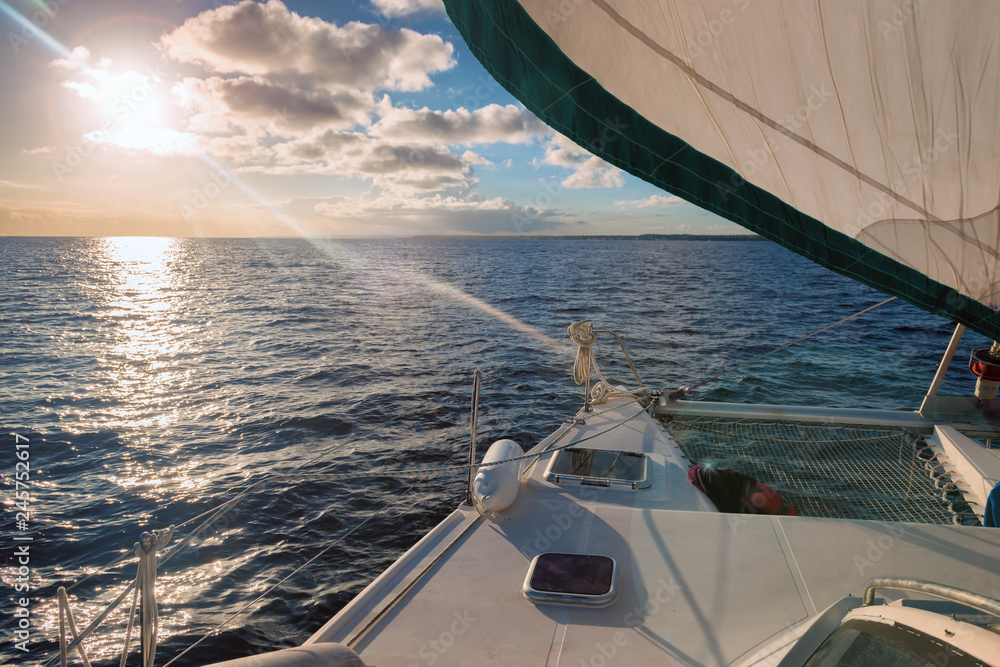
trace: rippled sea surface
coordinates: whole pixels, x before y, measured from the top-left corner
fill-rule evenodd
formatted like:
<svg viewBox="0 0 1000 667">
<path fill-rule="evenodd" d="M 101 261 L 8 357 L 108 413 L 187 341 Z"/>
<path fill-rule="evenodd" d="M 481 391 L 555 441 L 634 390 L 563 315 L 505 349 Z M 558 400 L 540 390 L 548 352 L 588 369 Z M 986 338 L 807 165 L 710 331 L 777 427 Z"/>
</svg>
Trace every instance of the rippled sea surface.
<svg viewBox="0 0 1000 667">
<path fill-rule="evenodd" d="M 832 274 L 766 241 L 378 240 L 367 241 L 1 238 L 0 243 L 0 473 L 4 490 L 3 616 L 0 646 L 6 663 L 43 664 L 57 647 L 56 589 L 93 575 L 69 591 L 79 626 L 85 625 L 134 578 L 135 564 L 101 568 L 131 551 L 141 532 L 178 524 L 174 545 L 197 524 L 189 521 L 269 476 L 287 473 L 385 471 L 374 480 L 275 482 L 247 495 L 159 571 L 160 666 L 312 558 L 316 559 L 173 664 L 197 665 L 302 642 L 462 500 L 463 474 L 398 478 L 391 470 L 467 461 L 472 376 L 482 370 L 480 444 L 509 436 L 527 448 L 542 439 L 582 403 L 582 391 L 571 382 L 574 349 L 564 334 L 569 323 L 585 318 L 622 335 L 646 384 L 668 390 L 699 381 L 877 303 L 885 296 Z M 911 408 L 919 404 L 952 331 L 951 323 L 896 301 L 704 387 L 692 398 L 845 407 Z M 12 641 L 17 577 L 14 536 L 30 537 L 30 652 L 16 651 Z M 87 646 L 98 664 L 115 664 L 128 617 L 120 610 Z M 30 452 L 30 504 L 27 531 L 16 526 L 15 452 Z M 627 367 L 608 339 L 601 347 L 600 363 L 618 381 L 630 383 Z M 950 394 L 971 392 L 972 381 L 957 362 L 944 387 Z M 982 338 L 967 334 L 960 356 Z"/>
</svg>

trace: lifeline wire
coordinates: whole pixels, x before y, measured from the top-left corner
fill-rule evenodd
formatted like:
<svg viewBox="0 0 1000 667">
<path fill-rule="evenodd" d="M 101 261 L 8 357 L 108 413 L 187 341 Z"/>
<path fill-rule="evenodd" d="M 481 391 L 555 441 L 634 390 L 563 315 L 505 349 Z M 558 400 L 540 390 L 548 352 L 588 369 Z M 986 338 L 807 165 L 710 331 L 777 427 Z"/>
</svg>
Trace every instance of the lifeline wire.
<svg viewBox="0 0 1000 667">
<path fill-rule="evenodd" d="M 411 490 L 416 486 L 417 481 L 414 484 L 381 507 L 361 522 L 339 537 L 314 556 L 266 590 L 207 633 L 163 666 L 168 667 L 205 640 L 216 633 L 238 616 L 258 602 L 286 581 L 319 558 L 328 551 L 367 523 L 372 519 L 400 501 Z"/>
<path fill-rule="evenodd" d="M 734 367 L 722 372 L 688 388 L 683 388 L 685 394 L 690 392 L 708 383 L 718 379 L 734 371 L 744 367 L 807 339 L 841 324 L 879 307 L 898 298 L 894 296 L 885 300 L 809 334 L 764 354 L 742 363 Z"/>
<path fill-rule="evenodd" d="M 235 496 L 212 508 L 207 510 L 176 525 L 176 529 L 180 529 L 186 525 L 197 521 L 207 516 L 212 516 L 203 526 L 188 534 L 181 540 L 180 544 L 185 545 L 195 536 L 202 532 L 230 509 L 239 503 L 242 498 L 259 490 L 261 482 L 259 481 L 246 487 Z M 94 577 L 105 574 L 110 570 L 135 558 L 131 550 L 127 551 L 104 566 L 66 586 L 67 593 Z M 291 470 L 293 472 L 314 463 L 334 450 L 343 448 L 348 442 L 339 442 L 337 446 L 321 453 L 309 460 L 301 463 Z M 389 423 L 396 421 L 398 417 L 393 418 L 370 429 L 359 437 L 368 435 Z M 158 565 L 180 550 L 175 546 L 167 554 L 162 561 L 158 561 Z"/>
<path fill-rule="evenodd" d="M 168 551 L 157 560 L 158 567 L 188 547 L 191 541 L 209 527 L 248 495 L 259 491 L 261 487 L 269 483 L 286 479 L 286 475 L 276 476 L 270 479 L 266 478 L 249 485 L 235 496 L 215 507 L 185 521 L 174 528 L 178 528 L 197 521 L 203 517 L 208 517 L 202 524 L 186 535 Z M 135 559 L 135 554 L 129 551 L 114 559 L 106 565 L 72 583 L 65 588 L 69 592 L 92 578 L 102 574 L 107 574 L 109 570 Z M 328 450 L 307 461 L 301 463 L 292 469 L 291 473 L 310 465 L 329 453 Z M 92 621 L 93 628 L 89 627 L 83 631 L 85 636 L 91 634 L 97 627 Z M 83 640 L 84 635 L 71 642 L 70 648 Z M 109 612 L 118 604 L 114 601 L 105 612 Z M 134 580 L 125 590 L 122 595 L 126 594 L 135 583 Z M 340 443 L 334 449 L 340 449 L 348 443 Z M 378 427 L 372 427 L 367 433 L 373 433 Z M 54 656 L 45 664 L 49 664 L 58 656 Z M 388 423 L 398 418 L 394 417 Z"/>
<path fill-rule="evenodd" d="M 412 474 L 429 475 L 503 465 L 510 462 L 537 457 L 537 453 L 518 456 L 488 463 L 417 467 L 399 470 L 376 470 L 328 475 L 320 473 L 297 474 L 291 473 L 269 476 L 256 482 L 233 498 L 214 509 L 203 513 L 198 518 L 214 511 L 215 515 L 211 517 L 168 552 L 164 556 L 157 564 L 161 564 L 173 556 L 186 546 L 187 542 L 206 528 L 224 513 L 221 508 L 234 505 L 241 497 L 258 490 L 267 484 L 279 481 L 288 482 L 301 482 L 309 480 L 329 481 L 383 477 L 404 477 Z M 641 407 L 639 411 L 596 433 L 578 439 L 547 451 L 558 451 L 600 436 L 627 423 L 647 411 L 645 407 Z M 319 557 L 342 539 L 346 537 L 393 504 L 394 500 L 364 520 L 318 554 L 279 582 L 275 586 L 279 585 Z M 257 598 L 237 612 L 223 623 L 224 625 L 240 614 L 261 598 Z M 185 653 L 220 628 L 215 628 L 207 635 L 184 651 Z M 168 665 L 181 656 L 177 655 Z M 49 664 L 58 656 L 49 659 Z M 122 561 L 123 557 L 116 560 L 115 563 Z M 190 518 L 185 524 L 195 520 Z M 401 493 L 397 499 L 406 495 Z M 81 636 L 74 643 L 81 641 Z M 123 595 L 129 591 L 127 587 Z M 94 575 L 88 575 L 85 580 Z M 73 585 L 78 585 L 82 580 Z"/>
<path fill-rule="evenodd" d="M 309 565 L 338 543 L 407 495 L 405 491 L 327 546 L 312 558 L 233 614 L 163 666 L 168 667 L 182 656 L 233 620 L 291 577 Z M 391 475 L 401 476 L 413 473 L 422 474 L 448 472 L 494 466 L 529 458 L 536 455 L 527 454 L 520 456 L 489 463 L 455 465 L 392 471 Z M 388 476 L 385 471 L 369 471 L 362 473 L 349 473 L 323 476 L 315 473 L 300 475 L 281 475 L 274 479 L 264 479 L 253 486 L 260 486 L 273 481 L 292 481 L 296 479 L 301 482 L 307 479 L 323 479 L 328 480 L 359 479 L 368 476 Z M 571 442 L 549 451 L 557 451 L 602 435 L 630 421 L 646 411 L 644 407 L 636 413 L 599 432 Z M 415 487 L 415 482 L 407 491 Z"/>
</svg>

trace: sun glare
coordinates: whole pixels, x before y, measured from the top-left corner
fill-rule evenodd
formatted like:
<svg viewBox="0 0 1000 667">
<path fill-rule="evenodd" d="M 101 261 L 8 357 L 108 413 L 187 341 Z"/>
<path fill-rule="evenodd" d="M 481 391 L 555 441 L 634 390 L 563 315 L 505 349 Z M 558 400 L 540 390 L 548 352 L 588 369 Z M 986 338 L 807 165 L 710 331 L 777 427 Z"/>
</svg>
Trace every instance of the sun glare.
<svg viewBox="0 0 1000 667">
<path fill-rule="evenodd" d="M 118 67 L 105 57 L 94 64 L 90 51 L 83 47 L 76 47 L 68 58 L 57 59 L 52 66 L 64 73 L 61 86 L 94 105 L 99 117 L 97 128 L 86 135 L 87 140 L 113 144 L 126 148 L 150 150 L 161 153 L 192 152 L 189 137 L 168 128 L 168 116 L 171 109 L 163 74 L 152 67 L 131 63 L 124 68 Z"/>
</svg>

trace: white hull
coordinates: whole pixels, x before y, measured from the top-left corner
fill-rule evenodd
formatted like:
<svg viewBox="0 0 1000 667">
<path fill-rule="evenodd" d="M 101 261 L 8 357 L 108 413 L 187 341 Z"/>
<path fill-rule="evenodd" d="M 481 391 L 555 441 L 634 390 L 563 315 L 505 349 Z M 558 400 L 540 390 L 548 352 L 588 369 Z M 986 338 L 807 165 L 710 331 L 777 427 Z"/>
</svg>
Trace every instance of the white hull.
<svg viewBox="0 0 1000 667">
<path fill-rule="evenodd" d="M 623 425 L 586 442 L 588 448 L 641 451 L 650 456 L 650 488 L 640 489 L 553 484 L 544 478 L 549 452 L 526 471 L 522 487 L 513 505 L 499 518 L 488 518 L 464 504 L 372 584 L 306 643 L 338 642 L 352 647 L 368 665 L 559 665 L 664 664 L 709 665 L 777 664 L 773 648 L 759 649 L 777 638 L 784 648 L 832 604 L 836 623 L 853 604 L 837 601 L 865 594 L 865 582 L 876 576 L 923 579 L 1000 598 L 1000 531 L 984 528 L 763 515 L 719 514 L 705 497 L 685 480 L 687 464 L 660 424 L 642 412 Z M 620 597 L 610 606 L 600 608 L 532 603 L 520 591 L 531 557 L 542 551 L 608 555 L 621 565 Z M 586 426 L 567 425 L 533 450 L 534 454 L 603 431 L 612 423 L 637 414 L 636 402 L 620 399 L 613 410 L 589 416 Z M 885 598 L 907 597 L 888 591 Z"/>
</svg>

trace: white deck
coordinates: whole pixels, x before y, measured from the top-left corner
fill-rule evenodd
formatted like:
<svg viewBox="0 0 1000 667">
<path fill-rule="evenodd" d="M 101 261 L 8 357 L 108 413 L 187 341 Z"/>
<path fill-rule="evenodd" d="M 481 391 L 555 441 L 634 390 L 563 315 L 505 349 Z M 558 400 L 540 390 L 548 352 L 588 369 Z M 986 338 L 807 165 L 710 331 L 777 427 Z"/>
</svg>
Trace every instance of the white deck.
<svg viewBox="0 0 1000 667">
<path fill-rule="evenodd" d="M 993 529 L 825 519 L 719 514 L 684 478 L 686 467 L 657 423 L 644 414 L 586 443 L 591 448 L 642 450 L 651 456 L 653 485 L 640 490 L 553 485 L 542 478 L 549 453 L 529 470 L 520 493 L 503 522 L 480 517 L 475 510 L 462 506 L 369 587 L 306 643 L 336 641 L 351 645 L 370 666 L 385 667 L 419 665 L 540 665 L 570 667 L 613 664 L 665 664 L 728 665 L 761 644 L 847 595 L 862 596 L 866 579 L 880 575 L 928 579 L 987 595 L 1000 596 L 1000 530 Z M 533 604 L 519 594 L 531 556 L 541 551 L 562 551 L 612 555 L 622 568 L 619 600 L 602 609 Z M 555 441 L 558 446 L 601 431 L 639 408 L 628 402 L 614 411 L 589 417 L 586 426 L 566 426 L 537 448 Z"/>
</svg>

